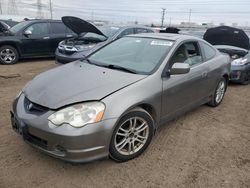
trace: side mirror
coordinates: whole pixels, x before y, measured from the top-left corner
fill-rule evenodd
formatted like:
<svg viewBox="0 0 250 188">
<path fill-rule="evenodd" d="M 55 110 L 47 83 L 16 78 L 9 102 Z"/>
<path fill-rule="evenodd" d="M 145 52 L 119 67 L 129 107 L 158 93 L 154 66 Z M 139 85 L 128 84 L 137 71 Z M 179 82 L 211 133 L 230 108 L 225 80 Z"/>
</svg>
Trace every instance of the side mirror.
<svg viewBox="0 0 250 188">
<path fill-rule="evenodd" d="M 190 65 L 186 63 L 174 63 L 171 69 L 170 70 L 170 75 L 186 74 L 189 73 L 190 69 Z"/>
<path fill-rule="evenodd" d="M 26 36 L 28 36 L 32 35 L 32 31 L 28 30 L 26 30 L 26 32 L 25 30 L 23 34 Z"/>
</svg>

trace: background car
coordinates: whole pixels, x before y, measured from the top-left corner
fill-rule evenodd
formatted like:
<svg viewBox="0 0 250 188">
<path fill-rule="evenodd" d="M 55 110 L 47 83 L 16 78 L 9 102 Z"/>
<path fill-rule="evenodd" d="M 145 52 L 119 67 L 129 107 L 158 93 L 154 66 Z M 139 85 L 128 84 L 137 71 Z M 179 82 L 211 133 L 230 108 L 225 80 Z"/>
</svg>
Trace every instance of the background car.
<svg viewBox="0 0 250 188">
<path fill-rule="evenodd" d="M 250 58 L 249 53 L 250 45 L 249 38 L 245 32 L 243 30 L 231 27 L 225 26 L 219 26 L 221 27 L 217 27 L 209 29 L 208 29 L 204 35 L 204 39 L 208 42 L 210 43 L 220 51 L 224 53 L 227 53 L 231 58 L 231 66 L 230 81 L 233 82 L 242 84 L 246 85 L 250 83 Z"/>
<path fill-rule="evenodd" d="M 17 62 L 20 58 L 43 57 L 49 57 L 55 56 L 55 51 L 57 47 L 59 42 L 65 39 L 73 36 L 73 32 L 64 25 L 61 21 L 51 20 L 27 20 L 29 21 L 24 21 L 17 24 L 12 27 L 0 37 L 0 64 L 13 64 Z"/>
<path fill-rule="evenodd" d="M 156 129 L 167 122 L 192 109 L 206 103 L 214 107 L 220 105 L 225 94 L 229 77 L 230 65 L 229 58 L 201 39 L 195 37 L 173 34 L 147 34 L 127 36 L 112 42 L 96 51 L 84 60 L 80 60 L 52 69 L 37 76 L 25 86 L 13 103 L 13 110 L 11 114 L 12 125 L 15 130 L 23 135 L 25 141 L 35 147 L 48 154 L 61 159 L 73 162 L 87 162 L 110 156 L 114 160 L 122 162 L 135 158 L 144 152 L 150 143 Z"/>
<path fill-rule="evenodd" d="M 82 58 L 86 56 L 103 46 L 126 35 L 141 33 L 152 33 L 155 31 L 150 28 L 142 26 L 115 26 L 109 25 L 96 27 L 90 23 L 79 18 L 67 16 L 68 17 L 62 17 L 62 20 L 65 25 L 77 34 L 77 37 L 72 38 L 61 42 L 60 43 L 56 51 L 56 62 L 61 63 L 66 63 L 74 61 Z"/>
</svg>

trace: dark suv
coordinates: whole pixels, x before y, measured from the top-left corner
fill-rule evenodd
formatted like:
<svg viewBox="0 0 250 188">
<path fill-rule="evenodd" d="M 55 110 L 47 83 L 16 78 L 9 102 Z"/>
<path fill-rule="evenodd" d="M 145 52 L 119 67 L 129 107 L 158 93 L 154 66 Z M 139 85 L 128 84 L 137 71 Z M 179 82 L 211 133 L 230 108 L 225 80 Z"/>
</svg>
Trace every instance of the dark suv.
<svg viewBox="0 0 250 188">
<path fill-rule="evenodd" d="M 89 22 L 76 17 L 68 16 L 64 16 L 66 17 L 62 17 L 62 22 L 69 28 L 77 34 L 77 36 L 60 42 L 58 47 L 56 51 L 56 62 L 64 64 L 65 63 L 71 62 L 85 57 L 107 44 L 124 36 L 132 34 L 143 33 L 151 33 L 156 32 L 151 28 L 137 25 L 131 26 L 121 26 L 109 25 L 101 26 L 97 27 Z"/>
<path fill-rule="evenodd" d="M 74 33 L 64 25 L 61 21 L 51 20 L 30 20 L 21 22 L 14 26 L 4 33 L 0 38 L 0 64 L 13 64 L 17 62 L 20 58 L 41 57 L 49 57 L 55 55 L 55 51 L 57 47 L 59 42 L 67 38 L 70 38 L 74 36 Z"/>
</svg>

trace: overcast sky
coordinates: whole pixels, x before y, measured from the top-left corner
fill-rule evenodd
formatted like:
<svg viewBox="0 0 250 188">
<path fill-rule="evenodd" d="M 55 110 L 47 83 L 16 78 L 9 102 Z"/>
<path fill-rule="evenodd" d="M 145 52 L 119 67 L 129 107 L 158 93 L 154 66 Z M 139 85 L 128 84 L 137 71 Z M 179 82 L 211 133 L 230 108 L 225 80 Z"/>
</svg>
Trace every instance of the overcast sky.
<svg viewBox="0 0 250 188">
<path fill-rule="evenodd" d="M 239 25 L 246 25 L 250 26 L 250 0 L 52 0 L 53 13 L 53 17 L 57 19 L 61 19 L 61 16 L 70 15 L 77 16 L 86 19 L 108 20 L 115 23 L 126 22 L 132 22 L 137 21 L 140 23 L 161 23 L 161 14 L 162 8 L 166 8 L 165 24 L 169 24 L 171 18 L 172 23 L 188 22 L 189 18 L 189 13 L 191 10 L 191 22 L 196 22 L 200 23 L 204 22 L 225 23 L 230 24 L 235 23 L 239 23 Z M 31 17 L 37 17 L 37 6 L 36 4 L 37 0 L 16 0 L 17 9 L 18 15 L 25 15 Z M 42 5 L 41 7 L 43 16 L 46 18 L 50 18 L 49 9 L 49 0 L 41 0 Z M 2 3 L 2 9 L 3 15 L 14 11 L 8 6 L 12 0 L 0 0 Z"/>
</svg>

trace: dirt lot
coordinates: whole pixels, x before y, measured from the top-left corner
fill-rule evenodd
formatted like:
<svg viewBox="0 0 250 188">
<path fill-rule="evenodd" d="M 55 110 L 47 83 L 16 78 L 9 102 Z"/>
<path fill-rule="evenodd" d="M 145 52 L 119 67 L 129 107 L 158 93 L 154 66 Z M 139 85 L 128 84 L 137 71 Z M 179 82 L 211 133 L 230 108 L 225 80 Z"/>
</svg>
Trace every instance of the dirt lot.
<svg viewBox="0 0 250 188">
<path fill-rule="evenodd" d="M 230 85 L 224 101 L 218 108 L 212 108 L 203 106 L 164 126 L 158 131 L 149 148 L 141 157 L 126 163 L 116 163 L 110 160 L 105 160 L 87 164 L 81 164 L 75 165 L 58 160 L 41 153 L 23 142 L 22 138 L 13 131 L 12 131 L 9 118 L 9 112 L 12 101 L 20 89 L 24 86 L 26 82 L 39 73 L 56 66 L 52 60 L 38 60 L 35 62 L 25 62 L 12 66 L 0 66 L 0 76 L 6 75 L 20 74 L 20 77 L 6 79 L 0 77 L 0 187 L 3 188 L 7 187 L 11 188 L 16 187 L 228 187 L 250 187 L 250 86 Z"/>
</svg>

